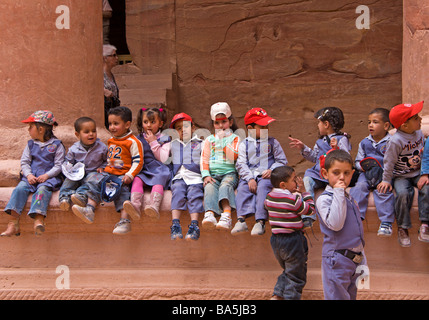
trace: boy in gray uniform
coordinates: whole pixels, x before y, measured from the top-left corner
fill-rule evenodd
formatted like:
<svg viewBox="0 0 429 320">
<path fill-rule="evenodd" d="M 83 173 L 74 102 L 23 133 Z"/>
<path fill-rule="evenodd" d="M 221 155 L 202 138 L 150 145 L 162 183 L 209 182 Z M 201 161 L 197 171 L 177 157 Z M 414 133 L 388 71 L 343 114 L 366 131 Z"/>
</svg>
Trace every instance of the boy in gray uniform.
<svg viewBox="0 0 429 320">
<path fill-rule="evenodd" d="M 384 158 L 384 166 L 383 181 L 379 184 L 377 188 L 379 192 L 385 192 L 392 189 L 392 183 L 396 193 L 395 206 L 396 217 L 398 228 L 398 240 L 400 245 L 404 247 L 410 246 L 411 242 L 408 234 L 408 230 L 411 226 L 410 211 L 414 195 L 414 187 L 418 186 L 418 201 L 419 219 L 421 223 L 418 240 L 425 242 L 429 242 L 429 231 L 428 227 L 429 219 L 429 185 L 419 183 L 420 178 L 421 157 L 424 145 L 424 137 L 421 129 L 421 118 L 418 114 L 423 109 L 423 101 L 415 104 L 401 104 L 394 107 L 390 112 L 390 121 L 397 130 L 388 143 L 386 152 Z"/>
</svg>

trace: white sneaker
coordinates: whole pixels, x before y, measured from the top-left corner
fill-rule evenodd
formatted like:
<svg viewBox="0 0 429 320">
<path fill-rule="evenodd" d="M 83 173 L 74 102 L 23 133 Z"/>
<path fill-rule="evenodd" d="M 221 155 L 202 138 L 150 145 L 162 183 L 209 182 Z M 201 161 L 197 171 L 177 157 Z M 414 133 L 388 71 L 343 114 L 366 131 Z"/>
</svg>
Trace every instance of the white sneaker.
<svg viewBox="0 0 429 320">
<path fill-rule="evenodd" d="M 204 216 L 204 218 L 202 222 L 202 228 L 207 230 L 211 230 L 216 228 L 217 222 L 213 212 L 209 211 L 207 211 Z"/>
<path fill-rule="evenodd" d="M 227 215 L 222 214 L 220 219 L 216 226 L 216 229 L 221 230 L 230 230 L 232 227 L 232 219 Z"/>
<path fill-rule="evenodd" d="M 248 227 L 245 221 L 241 222 L 242 221 L 237 221 L 237 222 L 234 227 L 231 231 L 231 234 L 234 235 L 245 234 L 243 233 L 248 232 Z"/>
<path fill-rule="evenodd" d="M 84 222 L 88 224 L 92 224 L 94 221 L 94 216 L 95 216 L 94 212 L 91 207 L 85 206 L 87 207 L 82 207 L 76 204 L 72 206 L 72 212 Z"/>
<path fill-rule="evenodd" d="M 119 222 L 115 225 L 115 227 L 113 231 L 113 234 L 117 234 L 120 235 L 126 234 L 131 231 L 131 222 L 129 219 L 125 219 L 121 218 Z"/>
<path fill-rule="evenodd" d="M 265 224 L 262 222 L 257 222 L 252 229 L 251 234 L 253 236 L 263 235 L 265 232 Z"/>
</svg>

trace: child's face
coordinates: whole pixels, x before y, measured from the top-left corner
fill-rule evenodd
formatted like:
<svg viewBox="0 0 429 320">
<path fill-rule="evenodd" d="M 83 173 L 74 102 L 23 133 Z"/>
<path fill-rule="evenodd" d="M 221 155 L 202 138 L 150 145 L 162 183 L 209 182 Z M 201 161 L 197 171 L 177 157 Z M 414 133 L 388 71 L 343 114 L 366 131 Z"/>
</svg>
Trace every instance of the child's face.
<svg viewBox="0 0 429 320">
<path fill-rule="evenodd" d="M 38 128 L 35 123 L 29 123 L 29 127 L 28 128 L 29 134 L 32 139 L 37 140 L 44 142 L 45 127 L 41 126 Z"/>
<path fill-rule="evenodd" d="M 341 162 L 335 159 L 328 171 L 323 167 L 321 171 L 324 178 L 328 180 L 330 187 L 345 188 L 350 184 L 354 171 L 351 164 L 348 162 Z"/>
<path fill-rule="evenodd" d="M 178 120 L 174 125 L 174 129 L 179 133 L 180 140 L 185 141 L 189 141 L 192 137 L 192 135 L 195 129 L 195 126 L 189 121 Z"/>
<path fill-rule="evenodd" d="M 324 136 L 324 135 L 328 135 L 330 133 L 329 131 L 330 125 L 328 121 L 324 121 L 318 120 L 318 125 L 319 135 Z"/>
<path fill-rule="evenodd" d="M 153 118 L 152 116 L 150 120 L 147 116 L 147 113 L 145 112 L 142 117 L 142 124 L 144 132 L 146 133 L 149 131 L 154 134 L 156 134 L 163 125 L 163 121 L 161 121 L 156 113 L 153 113 Z"/>
<path fill-rule="evenodd" d="M 120 137 L 124 135 L 128 132 L 131 125 L 130 121 L 125 122 L 120 116 L 111 114 L 113 115 L 109 115 L 108 119 L 109 125 L 109 130 L 112 135 L 116 137 Z"/>
<path fill-rule="evenodd" d="M 268 125 L 266 126 L 262 126 L 255 124 L 253 127 L 249 125 L 247 128 L 249 129 L 247 130 L 255 130 L 250 132 L 252 132 L 251 136 L 252 135 L 253 137 L 253 133 L 255 134 L 255 138 L 258 139 L 262 138 L 260 137 L 267 138 L 268 136 Z"/>
<path fill-rule="evenodd" d="M 297 189 L 297 177 L 295 172 L 293 172 L 291 176 L 290 176 L 288 180 L 281 183 L 280 186 L 282 189 L 286 189 L 292 193 L 296 191 Z"/>
<path fill-rule="evenodd" d="M 400 128 L 401 130 L 402 131 L 406 133 L 413 133 L 421 128 L 421 124 L 422 118 L 417 114 L 407 120 L 404 124 L 402 124 Z"/>
<path fill-rule="evenodd" d="M 87 145 L 91 145 L 95 143 L 97 138 L 97 131 L 95 123 L 91 121 L 81 123 L 81 127 L 79 132 L 75 132 L 76 137 L 80 140 L 82 144 Z"/>
<path fill-rule="evenodd" d="M 369 115 L 368 120 L 368 128 L 369 132 L 373 138 L 377 142 L 383 138 L 386 134 L 389 128 L 389 122 L 384 122 L 382 118 L 382 115 L 378 113 L 374 113 Z"/>
<path fill-rule="evenodd" d="M 232 126 L 233 122 L 232 118 L 230 121 L 224 114 L 219 114 L 216 116 L 216 120 L 213 121 L 213 123 L 215 130 L 224 130 L 228 129 Z"/>
</svg>

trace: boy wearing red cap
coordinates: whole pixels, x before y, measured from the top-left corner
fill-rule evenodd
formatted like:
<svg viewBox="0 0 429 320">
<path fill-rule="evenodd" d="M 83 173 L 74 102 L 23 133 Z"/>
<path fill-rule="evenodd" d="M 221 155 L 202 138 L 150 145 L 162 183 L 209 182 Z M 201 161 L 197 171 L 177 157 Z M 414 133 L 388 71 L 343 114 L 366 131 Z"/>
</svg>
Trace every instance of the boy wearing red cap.
<svg viewBox="0 0 429 320">
<path fill-rule="evenodd" d="M 418 201 L 419 219 L 421 223 L 418 239 L 424 242 L 429 242 L 429 185 L 421 182 L 425 179 L 420 176 L 421 158 L 424 145 L 424 137 L 421 129 L 421 118 L 418 114 L 423 109 L 423 101 L 416 104 L 401 104 L 394 107 L 390 112 L 390 121 L 397 130 L 388 143 L 386 152 L 384 158 L 384 168 L 383 179 L 377 188 L 379 192 L 385 192 L 392 189 L 392 183 L 396 193 L 395 206 L 396 218 L 398 226 L 398 240 L 401 246 L 406 247 L 410 246 L 411 242 L 407 231 L 411 227 L 410 210 L 414 195 L 414 187 L 418 186 Z"/>
<path fill-rule="evenodd" d="M 276 120 L 268 116 L 267 112 L 261 108 L 253 108 L 247 112 L 244 119 L 248 132 L 248 137 L 240 143 L 236 168 L 240 177 L 237 192 L 236 200 L 238 221 L 231 231 L 232 235 L 242 234 L 248 230 L 245 220 L 249 215 L 255 215 L 256 222 L 251 232 L 251 235 L 261 235 L 265 233 L 265 222 L 268 218 L 268 213 L 264 206 L 264 202 L 267 195 L 273 187 L 270 180 L 272 170 L 276 168 L 287 164 L 287 160 L 284 152 L 279 142 L 274 138 L 268 136 L 268 125 Z"/>
<path fill-rule="evenodd" d="M 203 141 L 194 135 L 195 127 L 191 117 L 185 113 L 179 113 L 174 116 L 169 127 L 175 129 L 178 134 L 178 138 L 174 138 L 170 143 L 171 165 L 172 177 L 170 186 L 172 193 L 171 207 L 172 213 L 171 240 L 183 239 L 180 217 L 182 212 L 187 210 L 190 214 L 191 220 L 185 240 L 198 240 L 200 235 L 200 231 L 198 223 L 198 218 L 199 214 L 204 212 L 203 200 L 204 194 L 203 182 L 200 168 L 201 146 Z"/>
</svg>

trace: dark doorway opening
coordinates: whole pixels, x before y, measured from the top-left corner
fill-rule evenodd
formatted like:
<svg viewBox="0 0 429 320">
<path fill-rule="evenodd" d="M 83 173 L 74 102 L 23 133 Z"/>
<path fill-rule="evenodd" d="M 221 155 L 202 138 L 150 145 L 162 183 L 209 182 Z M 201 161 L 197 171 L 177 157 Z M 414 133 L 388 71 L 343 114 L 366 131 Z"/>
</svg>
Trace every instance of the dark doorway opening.
<svg viewBox="0 0 429 320">
<path fill-rule="evenodd" d="M 126 40 L 126 14 L 125 10 L 126 6 L 125 4 L 125 0 L 109 0 L 110 5 L 112 8 L 112 16 L 110 20 L 110 29 L 109 36 L 110 44 L 114 45 L 117 49 L 117 55 L 129 55 L 129 52 Z"/>
</svg>

